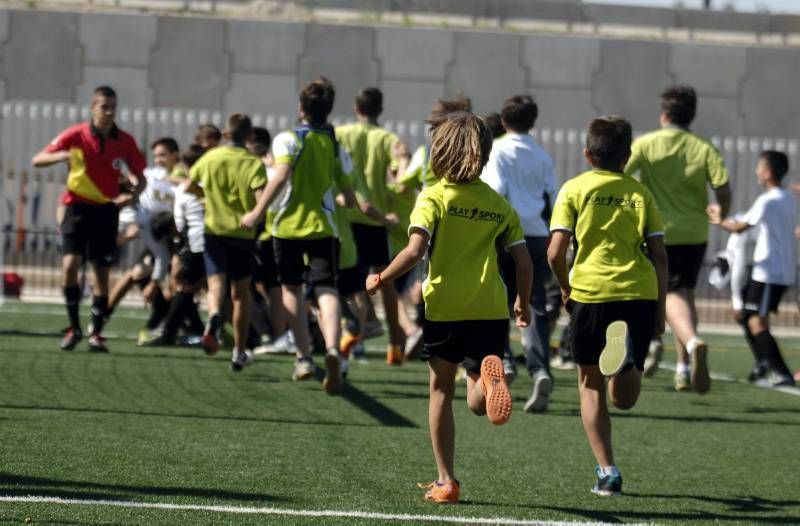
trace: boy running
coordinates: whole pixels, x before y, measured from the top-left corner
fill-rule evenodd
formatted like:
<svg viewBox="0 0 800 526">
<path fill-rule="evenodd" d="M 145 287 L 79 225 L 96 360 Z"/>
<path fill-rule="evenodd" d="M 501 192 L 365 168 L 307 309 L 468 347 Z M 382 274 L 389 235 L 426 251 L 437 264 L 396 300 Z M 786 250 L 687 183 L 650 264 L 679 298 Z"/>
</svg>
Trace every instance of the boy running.
<svg viewBox="0 0 800 526">
<path fill-rule="evenodd" d="M 501 357 L 508 328 L 508 310 L 505 287 L 500 276 L 496 250 L 499 245 L 510 251 L 517 267 L 518 295 L 514 308 L 517 326 L 526 326 L 530 321 L 529 299 L 532 277 L 532 269 L 518 216 L 509 203 L 478 178 L 488 158 L 492 142 L 491 132 L 483 120 L 466 111 L 448 115 L 434 125 L 431 152 L 432 167 L 443 179 L 422 192 L 412 213 L 408 244 L 383 271 L 367 278 L 366 289 L 372 295 L 412 268 L 429 253 L 429 276 L 424 289 L 425 309 L 423 359 L 429 362 L 430 379 L 429 426 L 439 478 L 424 487 L 426 499 L 436 502 L 458 502 L 461 488 L 454 471 L 455 426 L 452 407 L 457 367 L 463 362 L 468 372 L 467 404 L 476 415 L 486 414 L 493 424 L 503 425 L 511 415 L 511 397 L 505 379 Z"/>
<path fill-rule="evenodd" d="M 740 233 L 752 228 L 758 229 L 751 277 L 744 290 L 744 307 L 741 313 L 746 338 L 755 352 L 757 360 L 756 369 L 752 379 L 758 384 L 771 387 L 794 385 L 792 374 L 781 355 L 779 347 L 769 329 L 769 313 L 776 312 L 785 290 L 795 284 L 796 264 L 796 247 L 794 232 L 796 205 L 792 192 L 782 187 L 782 182 L 789 169 L 788 158 L 783 152 L 765 151 L 760 154 L 756 169 L 757 182 L 766 190 L 757 199 L 741 221 L 730 219 L 721 220 L 720 216 L 713 217 L 711 221 L 730 233 Z"/>
<path fill-rule="evenodd" d="M 265 168 L 261 160 L 247 151 L 244 143 L 251 135 L 252 125 L 248 116 L 236 112 L 228 118 L 225 133 L 229 144 L 210 149 L 191 168 L 189 186 L 200 186 L 205 199 L 204 262 L 208 280 L 208 310 L 209 318 L 202 340 L 202 346 L 208 355 L 214 355 L 220 346 L 218 334 L 223 324 L 222 309 L 225 298 L 226 277 L 230 280 L 230 289 L 233 306 L 234 345 L 230 367 L 236 373 L 252 363 L 252 353 L 245 350 L 249 325 L 250 291 L 255 237 L 251 225 L 245 225 L 243 220 L 256 204 L 256 196 L 267 183 Z"/>
<path fill-rule="evenodd" d="M 548 250 L 548 260 L 560 286 L 564 300 L 571 302 L 570 344 L 579 368 L 579 388 L 582 422 L 597 463 L 597 481 L 591 491 L 601 496 L 620 495 L 622 490 L 622 477 L 615 465 L 611 443 L 611 426 L 606 401 L 606 377 L 612 403 L 619 409 L 630 409 L 635 405 L 641 389 L 641 373 L 651 336 L 663 333 L 667 273 L 666 254 L 663 242 L 663 226 L 652 194 L 640 183 L 622 172 L 630 153 L 632 131 L 629 122 L 615 116 L 607 116 L 593 120 L 588 127 L 584 156 L 594 169 L 564 183 L 555 202 L 551 224 L 552 237 Z M 572 271 L 568 272 L 566 255 L 573 237 L 577 244 Z M 646 244 L 651 260 L 641 248 Z"/>
</svg>

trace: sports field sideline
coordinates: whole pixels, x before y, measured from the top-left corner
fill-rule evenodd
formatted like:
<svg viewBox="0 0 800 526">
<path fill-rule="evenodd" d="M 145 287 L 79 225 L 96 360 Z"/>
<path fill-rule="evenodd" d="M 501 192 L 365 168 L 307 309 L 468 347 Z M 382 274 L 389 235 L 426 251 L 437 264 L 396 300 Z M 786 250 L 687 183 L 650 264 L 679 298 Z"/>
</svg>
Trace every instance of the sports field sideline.
<svg viewBox="0 0 800 526">
<path fill-rule="evenodd" d="M 580 423 L 574 372 L 558 372 L 549 414 L 531 415 L 516 411 L 508 425 L 498 428 L 469 413 L 460 391 L 456 411 L 458 429 L 456 466 L 463 486 L 463 504 L 443 507 L 425 503 L 415 484 L 434 478 L 427 426 L 427 373 L 422 362 L 389 369 L 377 353 L 368 364 L 351 367 L 350 383 L 341 397 L 328 397 L 315 382 L 291 383 L 291 357 L 260 356 L 255 366 L 236 376 L 227 369 L 227 352 L 210 359 L 197 350 L 178 348 L 137 348 L 133 342 L 144 312 L 123 308 L 109 325 L 111 355 L 90 355 L 82 346 L 70 354 L 56 350 L 64 307 L 10 302 L 0 306 L 0 521 L 67 524 L 429 524 L 448 522 L 465 524 L 648 523 L 800 524 L 797 448 L 800 425 L 800 398 L 795 390 L 769 391 L 738 381 L 716 381 L 709 396 L 673 392 L 670 370 L 645 382 L 639 405 L 629 413 L 614 411 L 617 462 L 625 475 L 626 496 L 601 500 L 590 493 L 594 464 Z M 752 360 L 738 335 L 709 337 L 712 370 L 725 378 L 744 379 Z M 800 365 L 800 339 L 781 339 L 789 364 Z M 529 394 L 530 382 L 522 376 L 511 386 L 517 410 Z M 371 347 L 383 349 L 384 341 L 372 340 Z"/>
</svg>

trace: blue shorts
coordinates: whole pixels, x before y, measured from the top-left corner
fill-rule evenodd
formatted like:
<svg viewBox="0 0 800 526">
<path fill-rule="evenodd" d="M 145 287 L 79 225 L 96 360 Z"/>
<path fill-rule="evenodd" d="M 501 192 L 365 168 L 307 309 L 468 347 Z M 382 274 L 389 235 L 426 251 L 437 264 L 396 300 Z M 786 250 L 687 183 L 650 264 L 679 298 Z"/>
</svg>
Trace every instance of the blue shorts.
<svg viewBox="0 0 800 526">
<path fill-rule="evenodd" d="M 219 236 L 205 233 L 205 242 L 204 260 L 207 277 L 217 274 L 223 274 L 233 281 L 238 281 L 252 276 L 254 261 L 255 240 Z"/>
</svg>

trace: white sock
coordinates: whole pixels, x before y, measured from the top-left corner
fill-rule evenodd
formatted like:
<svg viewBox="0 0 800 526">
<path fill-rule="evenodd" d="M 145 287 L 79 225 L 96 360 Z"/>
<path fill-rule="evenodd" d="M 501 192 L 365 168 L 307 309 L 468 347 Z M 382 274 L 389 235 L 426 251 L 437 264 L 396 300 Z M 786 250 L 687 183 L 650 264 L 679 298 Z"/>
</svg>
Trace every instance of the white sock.
<svg viewBox="0 0 800 526">
<path fill-rule="evenodd" d="M 338 356 L 339 356 L 340 352 L 338 348 L 332 347 L 333 348 L 329 348 L 327 351 L 328 354 L 332 354 Z"/>
<path fill-rule="evenodd" d="M 690 365 L 687 363 L 683 363 L 679 362 L 676 366 L 676 373 L 680 375 L 685 375 L 690 373 Z"/>
<path fill-rule="evenodd" d="M 601 474 L 604 476 L 620 476 L 621 474 L 620 472 L 615 465 L 610 465 L 612 466 L 605 467 L 601 467 Z"/>
<path fill-rule="evenodd" d="M 699 339 L 695 336 L 696 337 L 692 337 L 686 344 L 685 347 L 687 352 L 691 355 L 696 348 L 699 342 Z"/>
</svg>

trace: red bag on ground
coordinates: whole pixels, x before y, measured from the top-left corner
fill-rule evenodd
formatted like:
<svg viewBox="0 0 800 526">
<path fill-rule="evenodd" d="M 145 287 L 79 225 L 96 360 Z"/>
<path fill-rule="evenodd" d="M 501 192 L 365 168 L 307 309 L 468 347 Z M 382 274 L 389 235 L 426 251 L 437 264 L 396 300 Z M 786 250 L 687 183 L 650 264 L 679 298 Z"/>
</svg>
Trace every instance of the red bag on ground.
<svg viewBox="0 0 800 526">
<path fill-rule="evenodd" d="M 19 274 L 11 272 L 3 273 L 3 295 L 7 297 L 12 297 L 19 298 L 24 284 L 24 279 Z"/>
</svg>

